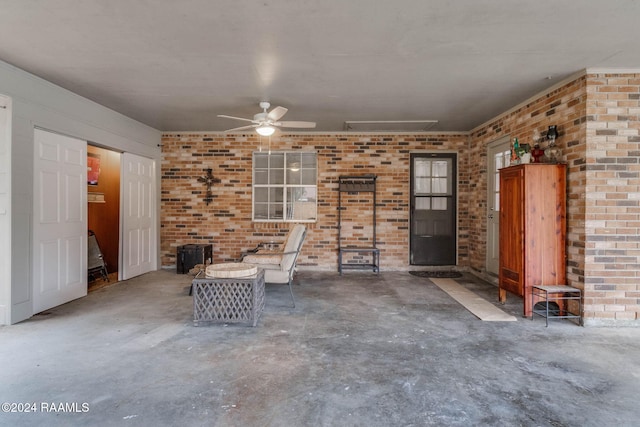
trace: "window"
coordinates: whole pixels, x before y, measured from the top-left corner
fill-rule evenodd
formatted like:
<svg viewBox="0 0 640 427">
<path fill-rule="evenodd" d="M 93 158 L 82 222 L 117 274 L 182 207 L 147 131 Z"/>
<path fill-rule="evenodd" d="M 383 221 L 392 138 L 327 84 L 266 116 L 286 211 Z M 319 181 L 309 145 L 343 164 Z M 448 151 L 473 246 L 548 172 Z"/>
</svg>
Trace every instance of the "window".
<svg viewBox="0 0 640 427">
<path fill-rule="evenodd" d="M 451 159 L 434 159 L 416 158 L 414 165 L 414 195 L 418 197 L 416 201 L 416 209 L 433 210 L 448 210 L 447 201 L 452 193 L 452 180 L 450 176 L 451 166 Z"/>
<path fill-rule="evenodd" d="M 255 152 L 253 156 L 253 221 L 298 222 L 311 222 L 317 220 L 317 154 L 313 152 Z"/>
<path fill-rule="evenodd" d="M 492 192 L 494 200 L 493 202 L 495 211 L 499 210 L 500 202 L 500 186 L 499 171 L 501 168 L 510 166 L 511 151 L 510 149 L 502 152 L 499 152 L 494 155 L 494 169 L 495 173 L 493 182 L 494 188 Z"/>
</svg>

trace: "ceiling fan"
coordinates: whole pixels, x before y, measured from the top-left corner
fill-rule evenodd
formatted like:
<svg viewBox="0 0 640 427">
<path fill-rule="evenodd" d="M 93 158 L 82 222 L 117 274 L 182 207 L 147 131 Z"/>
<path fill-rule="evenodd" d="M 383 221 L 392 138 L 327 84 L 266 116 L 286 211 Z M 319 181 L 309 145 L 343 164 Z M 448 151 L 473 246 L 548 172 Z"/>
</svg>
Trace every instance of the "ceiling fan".
<svg viewBox="0 0 640 427">
<path fill-rule="evenodd" d="M 279 106 L 274 108 L 268 112 L 270 106 L 269 102 L 263 101 L 258 104 L 264 111 L 255 115 L 252 119 L 223 115 L 218 115 L 218 117 L 227 118 L 251 122 L 253 124 L 225 130 L 225 132 L 229 132 L 255 128 L 258 133 L 263 136 L 269 136 L 273 134 L 277 127 L 292 128 L 316 128 L 316 122 L 300 121 L 279 121 L 286 113 L 289 109 Z"/>
</svg>

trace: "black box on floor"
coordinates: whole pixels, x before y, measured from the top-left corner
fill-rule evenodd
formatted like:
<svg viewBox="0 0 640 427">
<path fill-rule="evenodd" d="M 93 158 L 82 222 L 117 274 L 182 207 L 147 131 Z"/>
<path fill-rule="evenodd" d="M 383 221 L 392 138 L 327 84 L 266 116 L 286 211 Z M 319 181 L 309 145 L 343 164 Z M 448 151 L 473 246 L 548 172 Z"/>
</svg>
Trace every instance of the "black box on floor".
<svg viewBox="0 0 640 427">
<path fill-rule="evenodd" d="M 185 274 L 197 264 L 212 264 L 212 244 L 187 244 L 177 247 L 176 263 L 177 273 L 180 274 Z"/>
</svg>

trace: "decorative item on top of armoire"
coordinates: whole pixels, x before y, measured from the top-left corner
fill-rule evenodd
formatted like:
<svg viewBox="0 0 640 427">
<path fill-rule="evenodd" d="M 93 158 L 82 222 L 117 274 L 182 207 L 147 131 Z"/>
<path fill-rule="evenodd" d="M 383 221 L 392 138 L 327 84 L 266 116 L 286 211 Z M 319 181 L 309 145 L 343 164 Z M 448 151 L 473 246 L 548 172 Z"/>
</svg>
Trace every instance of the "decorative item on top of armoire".
<svg viewBox="0 0 640 427">
<path fill-rule="evenodd" d="M 549 141 L 549 145 L 544 151 L 545 156 L 550 163 L 558 163 L 562 154 L 560 148 L 556 147 L 555 142 L 558 136 L 558 133 L 556 125 L 549 125 L 547 132 L 547 138 Z"/>
<path fill-rule="evenodd" d="M 519 164 L 523 164 L 530 163 L 531 159 L 530 149 L 530 145 L 526 143 L 520 143 L 517 137 L 515 137 L 512 144 L 511 151 L 511 165 Z"/>
<path fill-rule="evenodd" d="M 204 200 L 207 206 L 213 199 L 211 190 L 211 186 L 215 183 L 219 183 L 222 181 L 218 178 L 214 178 L 212 174 L 212 170 L 213 169 L 209 168 L 205 169 L 206 173 L 206 176 L 197 178 L 199 182 L 205 183 L 207 188 L 206 193 Z"/>
<path fill-rule="evenodd" d="M 534 145 L 533 149 L 531 150 L 532 162 L 533 163 L 542 163 L 543 161 L 544 154 L 544 150 L 540 148 L 540 146 L 538 142 L 537 141 Z"/>
<path fill-rule="evenodd" d="M 524 316 L 531 316 L 531 285 L 564 285 L 566 280 L 565 236 L 566 224 L 566 164 L 553 164 L 533 163 L 507 167 L 500 170 L 499 301 L 505 303 L 508 292 L 524 297 Z"/>
</svg>

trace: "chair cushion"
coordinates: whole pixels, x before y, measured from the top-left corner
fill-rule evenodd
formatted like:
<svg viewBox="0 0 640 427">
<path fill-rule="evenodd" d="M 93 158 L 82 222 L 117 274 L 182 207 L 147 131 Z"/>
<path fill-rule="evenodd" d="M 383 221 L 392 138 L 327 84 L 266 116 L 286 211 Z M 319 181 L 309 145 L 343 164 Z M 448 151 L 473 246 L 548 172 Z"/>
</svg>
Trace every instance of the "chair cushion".
<svg viewBox="0 0 640 427">
<path fill-rule="evenodd" d="M 277 270 L 264 269 L 264 277 L 266 283 L 289 283 L 289 271 L 283 271 L 279 270 L 279 265 Z"/>
<path fill-rule="evenodd" d="M 278 252 L 274 252 L 266 250 L 260 250 L 254 255 L 247 255 L 241 260 L 247 263 L 260 265 L 262 268 L 262 264 L 275 264 L 279 265 L 282 260 L 282 255 Z"/>
</svg>

